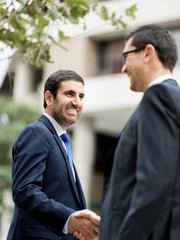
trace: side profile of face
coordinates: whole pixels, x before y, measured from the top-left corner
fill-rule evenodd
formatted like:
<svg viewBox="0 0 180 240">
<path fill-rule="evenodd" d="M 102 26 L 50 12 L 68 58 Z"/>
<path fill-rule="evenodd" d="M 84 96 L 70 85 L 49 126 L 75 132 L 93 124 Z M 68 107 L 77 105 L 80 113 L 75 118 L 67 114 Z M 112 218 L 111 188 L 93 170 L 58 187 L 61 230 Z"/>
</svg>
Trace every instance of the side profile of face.
<svg viewBox="0 0 180 240">
<path fill-rule="evenodd" d="M 64 130 L 68 127 L 76 122 L 81 114 L 83 108 L 84 88 L 83 84 L 79 81 L 71 80 L 64 80 L 66 81 L 62 81 L 58 90 L 57 95 L 55 99 L 50 91 L 46 91 L 45 96 L 47 105 L 46 110 L 46 112 L 52 116 L 61 126 Z"/>
<path fill-rule="evenodd" d="M 144 63 L 145 49 L 143 49 L 141 50 L 136 52 L 132 52 L 126 55 L 125 56 L 126 60 L 122 68 L 122 72 L 126 74 L 129 77 L 130 81 L 130 89 L 133 91 L 139 92 L 143 92 L 145 89 L 145 82 L 144 67 Z M 135 46 L 131 45 L 131 43 L 132 39 L 130 38 L 126 43 L 124 49 L 124 53 L 137 49 Z"/>
</svg>

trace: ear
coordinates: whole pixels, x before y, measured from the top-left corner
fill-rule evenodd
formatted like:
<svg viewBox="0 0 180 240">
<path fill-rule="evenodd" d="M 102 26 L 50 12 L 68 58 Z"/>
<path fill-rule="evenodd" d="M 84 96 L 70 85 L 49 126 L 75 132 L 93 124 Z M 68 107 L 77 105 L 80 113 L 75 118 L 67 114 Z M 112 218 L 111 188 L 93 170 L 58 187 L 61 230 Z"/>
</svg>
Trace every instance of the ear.
<svg viewBox="0 0 180 240">
<path fill-rule="evenodd" d="M 48 89 L 45 93 L 45 98 L 47 106 L 51 105 L 52 102 L 54 98 L 52 94 Z"/>
<path fill-rule="evenodd" d="M 145 50 L 145 55 L 146 53 L 145 57 L 145 61 L 147 62 L 152 60 L 156 54 L 156 51 L 153 45 L 151 44 L 147 44 Z"/>
</svg>

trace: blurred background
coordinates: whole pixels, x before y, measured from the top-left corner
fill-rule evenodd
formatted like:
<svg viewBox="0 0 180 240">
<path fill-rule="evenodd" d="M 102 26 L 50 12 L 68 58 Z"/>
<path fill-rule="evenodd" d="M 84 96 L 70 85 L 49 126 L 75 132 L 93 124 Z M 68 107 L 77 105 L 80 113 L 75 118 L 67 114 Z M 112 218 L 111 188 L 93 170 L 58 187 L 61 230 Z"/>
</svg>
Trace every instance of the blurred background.
<svg viewBox="0 0 180 240">
<path fill-rule="evenodd" d="M 20 54 L 16 54 L 10 64 L 5 61 L 0 61 L 0 239 L 5 240 L 13 212 L 13 205 L 11 193 L 11 167 L 12 161 L 11 152 L 12 146 L 17 136 L 24 127 L 29 123 L 38 119 L 43 112 L 43 90 L 44 82 L 50 74 L 60 69 L 70 69 L 75 71 L 85 79 L 85 104 L 84 111 L 78 122 L 68 129 L 71 136 L 73 159 L 77 168 L 83 187 L 89 208 L 99 214 L 101 206 L 103 192 L 104 172 L 105 163 L 109 161 L 111 167 L 111 157 L 118 138 L 125 124 L 141 99 L 143 94 L 131 92 L 129 88 L 130 85 L 127 77 L 120 72 L 123 64 L 122 55 L 124 44 L 123 38 L 125 30 L 121 29 L 117 30 L 109 24 L 99 19 L 92 13 L 86 18 L 88 28 L 83 32 L 81 27 L 76 27 L 66 26 L 63 30 L 73 38 L 62 44 L 69 50 L 65 51 L 57 46 L 52 45 L 50 51 L 54 63 L 46 63 L 41 67 L 36 67 L 30 64 L 24 63 Z M 134 27 L 150 23 L 163 25 L 171 30 L 176 40 L 180 56 L 180 4 L 179 0 L 153 0 L 149 1 L 145 0 L 112 0 L 103 2 L 109 10 L 123 12 L 132 4 L 137 3 L 136 19 L 129 20 L 128 24 Z M 180 60 L 179 60 L 173 74 L 179 83 L 180 81 Z M 110 171 L 105 174 L 110 174 Z"/>
</svg>

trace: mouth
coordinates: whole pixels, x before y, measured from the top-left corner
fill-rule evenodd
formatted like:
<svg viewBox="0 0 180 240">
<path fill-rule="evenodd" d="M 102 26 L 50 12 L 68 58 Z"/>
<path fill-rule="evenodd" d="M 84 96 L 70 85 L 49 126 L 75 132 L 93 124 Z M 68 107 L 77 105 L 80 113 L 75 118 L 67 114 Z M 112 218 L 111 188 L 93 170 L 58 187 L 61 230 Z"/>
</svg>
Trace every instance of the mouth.
<svg viewBox="0 0 180 240">
<path fill-rule="evenodd" d="M 77 115 L 78 111 L 78 109 L 69 109 L 71 108 L 67 109 L 67 112 L 72 115 Z"/>
<path fill-rule="evenodd" d="M 127 75 L 130 79 L 130 72 L 128 70 Z"/>
</svg>

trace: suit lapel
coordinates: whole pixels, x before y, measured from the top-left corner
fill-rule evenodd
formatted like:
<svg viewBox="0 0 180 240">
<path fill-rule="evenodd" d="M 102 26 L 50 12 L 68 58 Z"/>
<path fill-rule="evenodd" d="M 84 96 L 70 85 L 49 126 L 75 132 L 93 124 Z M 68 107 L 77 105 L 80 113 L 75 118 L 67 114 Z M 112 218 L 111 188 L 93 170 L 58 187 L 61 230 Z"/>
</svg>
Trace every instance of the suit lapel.
<svg viewBox="0 0 180 240">
<path fill-rule="evenodd" d="M 51 132 L 53 135 L 55 139 L 55 140 L 59 147 L 61 151 L 65 161 L 71 184 L 73 188 L 74 192 L 81 207 L 83 206 L 84 207 L 83 201 L 81 201 L 81 197 L 83 200 L 84 196 L 82 190 L 78 192 L 78 191 L 71 168 L 69 162 L 66 151 L 57 133 L 49 119 L 46 116 L 42 115 L 39 120 L 43 122 Z M 78 184 L 80 184 L 78 176 L 76 171 L 75 170 L 76 176 L 76 180 Z"/>
<path fill-rule="evenodd" d="M 62 152 L 65 160 L 68 172 L 72 186 L 76 196 L 81 206 L 81 204 L 80 197 L 78 192 L 77 190 L 76 183 L 74 179 L 74 178 L 69 162 L 66 151 L 65 150 L 60 139 L 59 140 L 59 136 L 56 134 L 55 133 L 54 137 Z M 78 178 L 78 177 L 76 173 L 76 182 Z"/>
<path fill-rule="evenodd" d="M 86 208 L 86 203 L 84 195 L 80 181 L 76 170 L 75 165 L 74 167 L 76 179 L 76 183 L 77 189 L 79 194 L 78 195 L 80 199 L 82 207 L 85 208 Z"/>
</svg>

